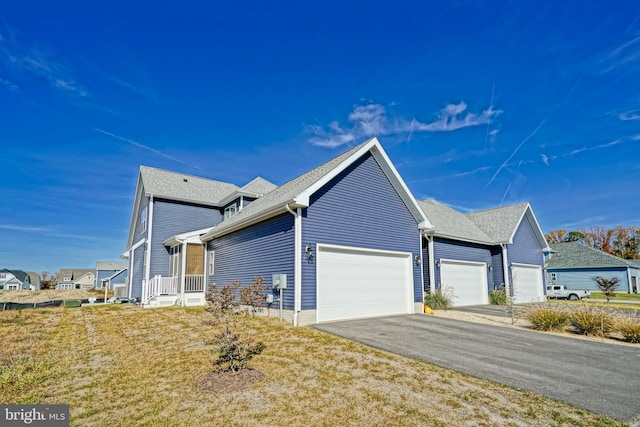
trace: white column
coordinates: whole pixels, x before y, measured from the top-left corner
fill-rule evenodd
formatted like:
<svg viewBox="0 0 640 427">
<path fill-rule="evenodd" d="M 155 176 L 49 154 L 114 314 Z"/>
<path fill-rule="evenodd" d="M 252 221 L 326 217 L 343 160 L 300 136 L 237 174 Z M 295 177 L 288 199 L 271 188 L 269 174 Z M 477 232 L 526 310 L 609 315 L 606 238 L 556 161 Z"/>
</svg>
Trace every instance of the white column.
<svg viewBox="0 0 640 427">
<path fill-rule="evenodd" d="M 298 326 L 298 316 L 301 309 L 301 300 L 302 260 L 302 209 L 297 207 L 294 219 L 294 245 L 295 249 L 294 268 L 294 313 L 293 322 L 294 326 Z"/>
</svg>

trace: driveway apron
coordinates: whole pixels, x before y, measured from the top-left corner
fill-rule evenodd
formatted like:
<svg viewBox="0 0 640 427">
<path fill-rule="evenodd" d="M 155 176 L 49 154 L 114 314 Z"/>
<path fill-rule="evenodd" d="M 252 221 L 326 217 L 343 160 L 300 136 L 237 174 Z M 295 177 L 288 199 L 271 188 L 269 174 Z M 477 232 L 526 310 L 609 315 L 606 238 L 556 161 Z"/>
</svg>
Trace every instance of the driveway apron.
<svg viewBox="0 0 640 427">
<path fill-rule="evenodd" d="M 317 329 L 360 342 L 370 346 L 506 385 L 519 390 L 524 390 L 625 422 L 632 423 L 640 421 L 640 348 L 595 342 L 512 328 L 501 327 L 419 314 L 411 315 L 346 321 L 313 325 Z"/>
</svg>

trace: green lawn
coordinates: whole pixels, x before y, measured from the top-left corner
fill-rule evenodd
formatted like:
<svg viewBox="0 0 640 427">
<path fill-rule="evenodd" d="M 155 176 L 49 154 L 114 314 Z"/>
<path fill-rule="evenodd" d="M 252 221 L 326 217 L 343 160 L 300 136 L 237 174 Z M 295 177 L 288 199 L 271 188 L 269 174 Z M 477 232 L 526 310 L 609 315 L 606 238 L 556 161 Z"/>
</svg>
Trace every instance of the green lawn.
<svg viewBox="0 0 640 427">
<path fill-rule="evenodd" d="M 294 328 L 288 324 L 263 317 L 247 318 L 243 332 L 266 345 L 266 350 L 252 360 L 252 367 L 265 375 L 263 379 L 244 390 L 227 392 L 202 390 L 195 383 L 213 370 L 212 338 L 219 330 L 205 310 L 173 307 L 146 310 L 138 307 L 110 305 L 94 307 L 0 312 L 0 403 L 70 403 L 72 426 L 186 426 L 209 425 L 240 426 L 267 425 L 324 426 L 447 426 L 455 425 L 492 426 L 622 426 L 618 422 L 529 393 L 510 388 L 369 347 L 307 327 Z"/>
<path fill-rule="evenodd" d="M 640 303 L 640 294 L 618 293 L 616 293 L 616 295 L 612 300 L 622 300 L 637 301 L 639 305 Z M 597 299 L 606 299 L 605 295 L 601 292 L 593 291 L 591 293 L 592 298 Z"/>
</svg>

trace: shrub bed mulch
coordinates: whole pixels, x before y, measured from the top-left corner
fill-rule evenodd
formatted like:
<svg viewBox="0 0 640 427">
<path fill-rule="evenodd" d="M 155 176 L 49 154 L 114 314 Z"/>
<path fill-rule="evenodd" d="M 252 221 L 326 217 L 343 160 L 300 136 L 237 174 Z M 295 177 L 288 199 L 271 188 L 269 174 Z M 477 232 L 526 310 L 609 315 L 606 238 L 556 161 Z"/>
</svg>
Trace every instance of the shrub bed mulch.
<svg viewBox="0 0 640 427">
<path fill-rule="evenodd" d="M 215 371 L 207 374 L 198 379 L 195 384 L 197 388 L 205 391 L 224 392 L 240 391 L 248 388 L 252 385 L 263 380 L 266 376 L 262 371 L 246 368 L 239 371 L 233 372 Z"/>
</svg>

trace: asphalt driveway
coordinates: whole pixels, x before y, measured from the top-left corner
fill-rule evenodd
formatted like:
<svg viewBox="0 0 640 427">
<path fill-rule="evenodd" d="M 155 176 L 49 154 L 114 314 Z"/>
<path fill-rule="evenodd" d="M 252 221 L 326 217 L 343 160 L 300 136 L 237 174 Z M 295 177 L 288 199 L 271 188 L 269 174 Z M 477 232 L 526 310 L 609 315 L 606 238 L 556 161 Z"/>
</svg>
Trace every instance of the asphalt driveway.
<svg viewBox="0 0 640 427">
<path fill-rule="evenodd" d="M 446 368 L 537 394 L 625 422 L 633 424 L 640 422 L 640 348 L 601 343 L 529 331 L 416 314 L 411 315 L 347 321 L 314 325 L 315 328 L 397 354 L 425 361 Z"/>
</svg>

